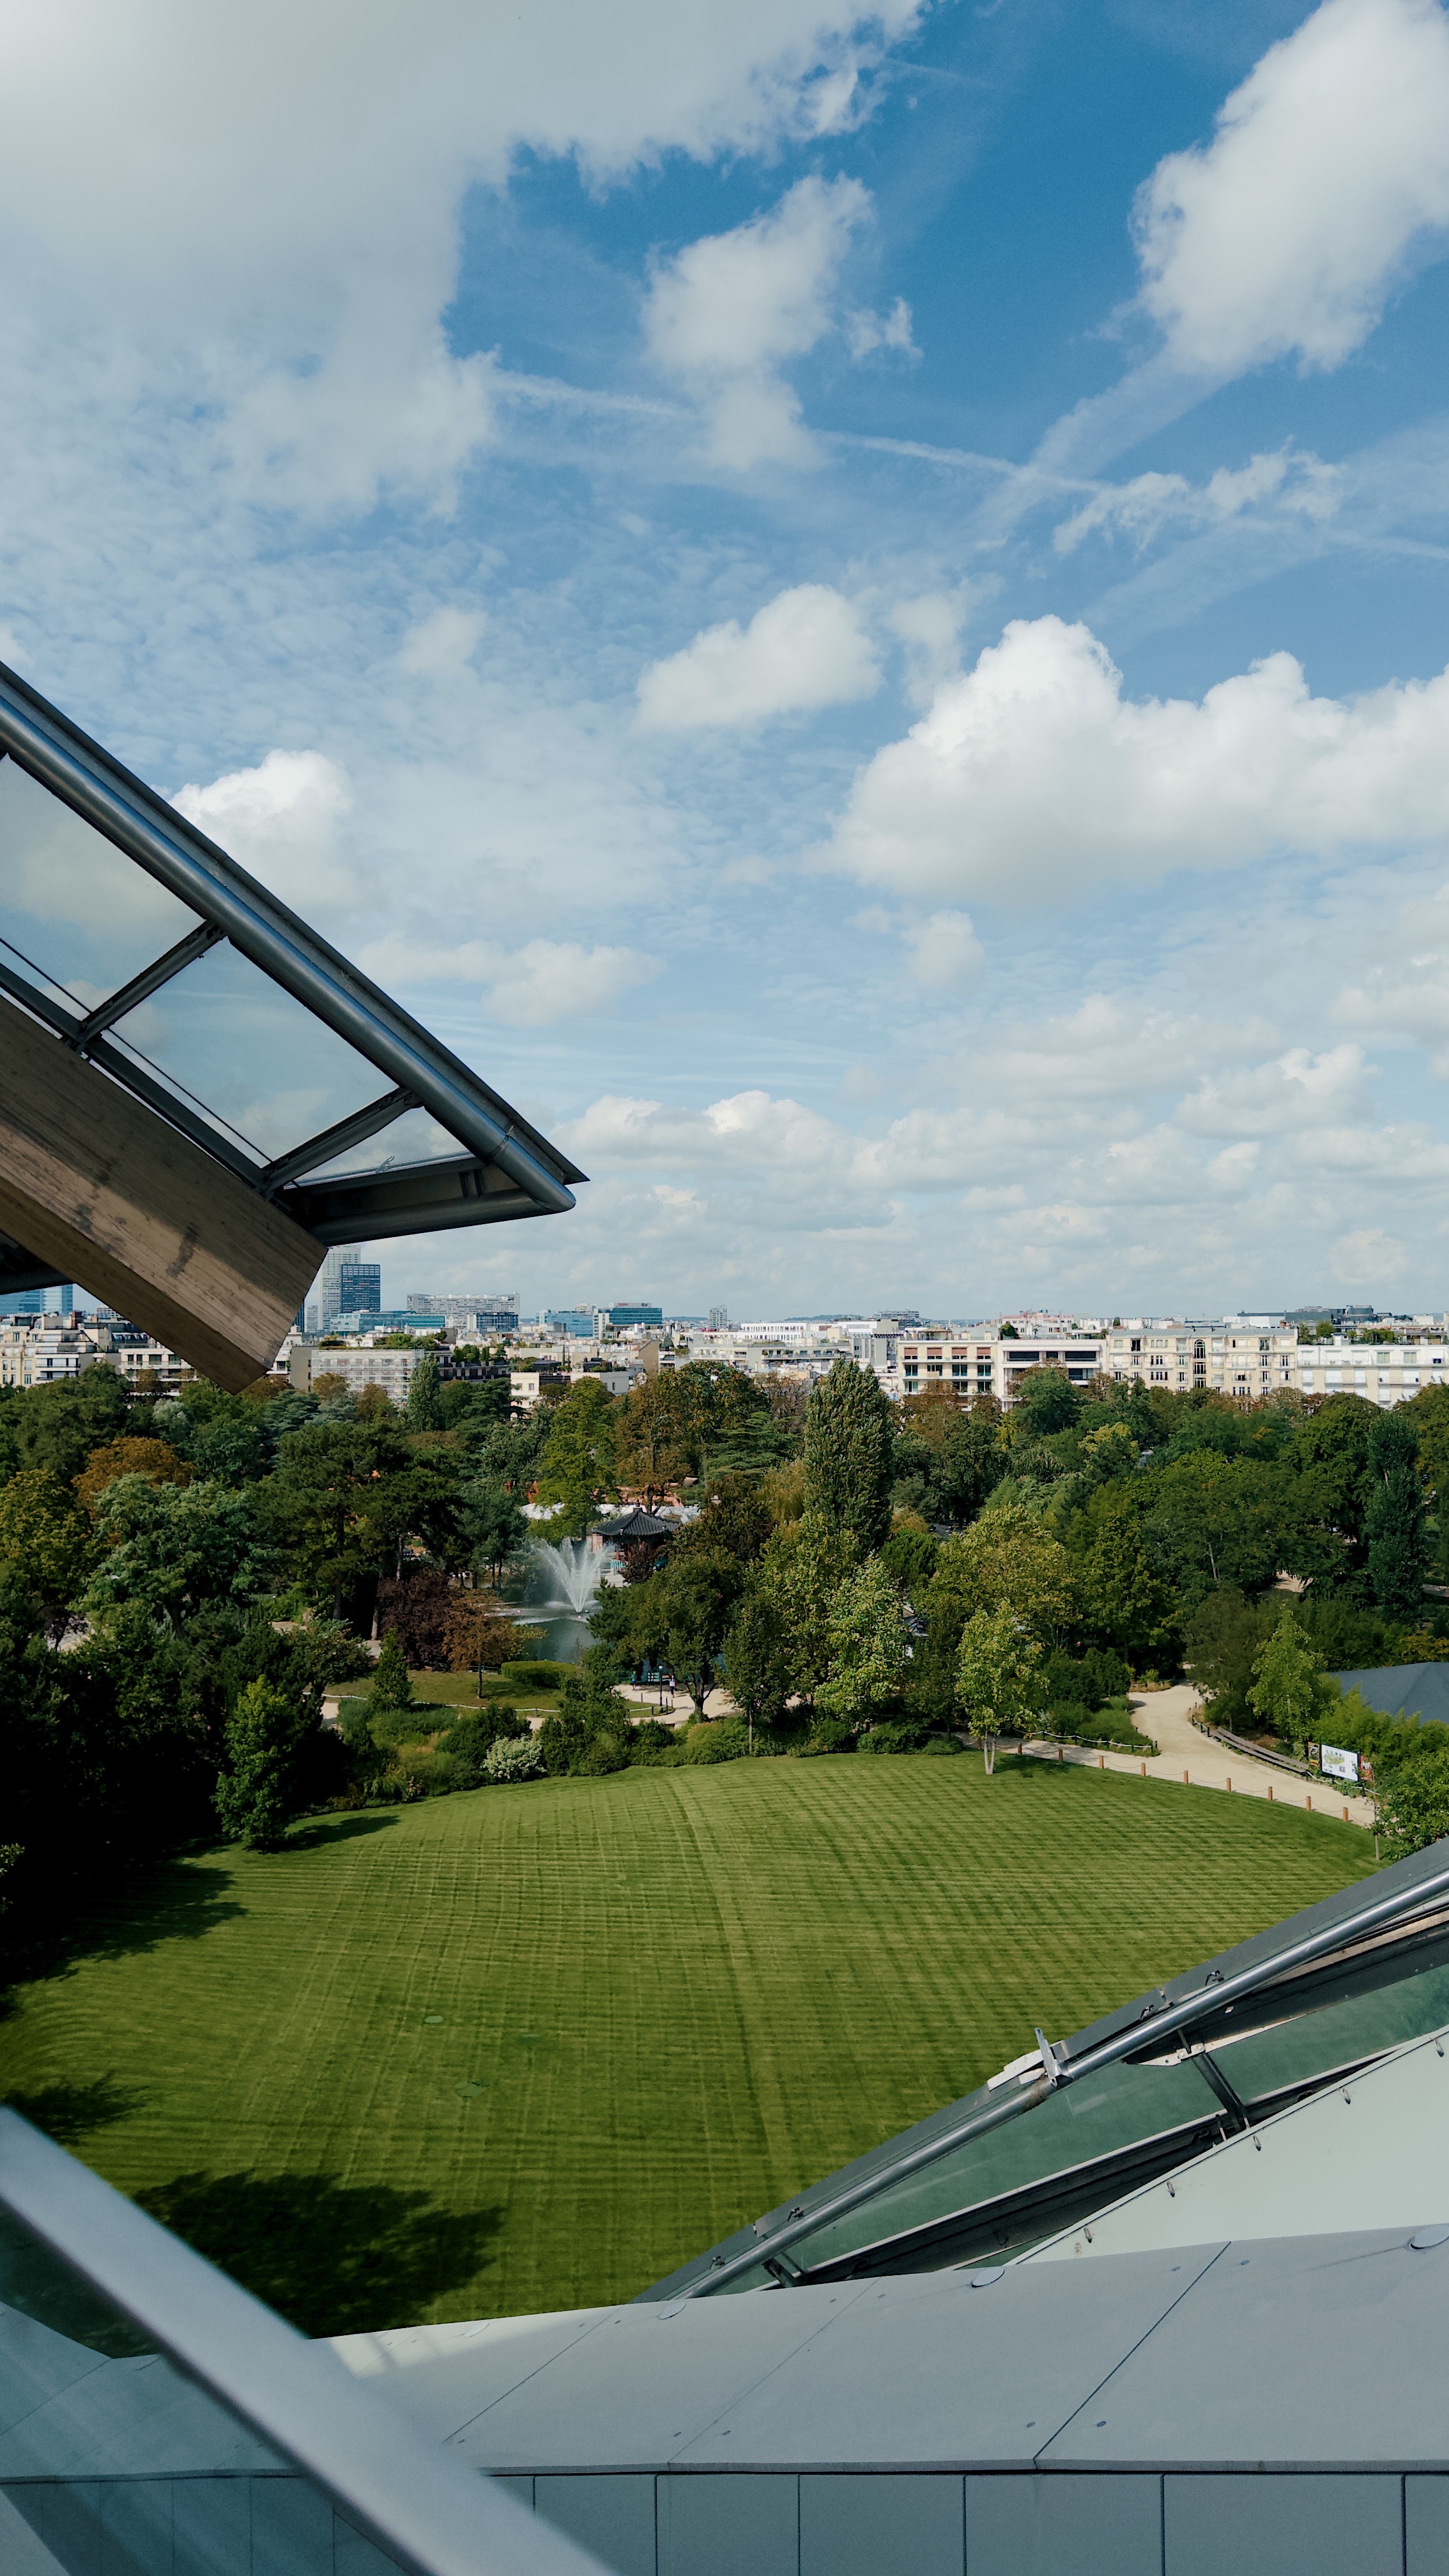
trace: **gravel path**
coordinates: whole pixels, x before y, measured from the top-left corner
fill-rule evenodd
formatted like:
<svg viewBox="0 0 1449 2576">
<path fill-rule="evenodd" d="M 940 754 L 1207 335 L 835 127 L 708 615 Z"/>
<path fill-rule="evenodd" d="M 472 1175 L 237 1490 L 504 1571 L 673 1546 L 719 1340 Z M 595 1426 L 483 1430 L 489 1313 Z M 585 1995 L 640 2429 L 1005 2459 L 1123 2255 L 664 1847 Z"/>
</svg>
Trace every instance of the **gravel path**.
<svg viewBox="0 0 1449 2576">
<path fill-rule="evenodd" d="M 1024 1748 L 1047 1758 L 1058 1755 L 1066 1761 L 1215 1788 L 1327 1814 L 1372 1828 L 1373 1800 L 1330 1781 L 1307 1780 L 1217 1742 L 1191 1725 L 1189 1713 L 1200 1706 L 1199 1693 L 1184 1683 L 1160 1691 L 1131 1693 L 1131 1703 L 1138 1723 L 1162 1748 L 1156 1759 L 1079 1747 L 1054 1747 L 1039 1740 Z"/>
</svg>

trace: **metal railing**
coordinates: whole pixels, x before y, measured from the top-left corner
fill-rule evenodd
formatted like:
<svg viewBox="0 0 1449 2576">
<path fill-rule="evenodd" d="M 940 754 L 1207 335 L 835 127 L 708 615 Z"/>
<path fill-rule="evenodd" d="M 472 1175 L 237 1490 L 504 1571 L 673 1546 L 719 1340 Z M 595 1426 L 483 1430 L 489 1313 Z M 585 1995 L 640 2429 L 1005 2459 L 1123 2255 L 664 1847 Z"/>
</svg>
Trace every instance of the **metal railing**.
<svg viewBox="0 0 1449 2576">
<path fill-rule="evenodd" d="M 0 2108 L 0 2205 L 192 2380 L 328 2496 L 340 2513 L 408 2576 L 601 2576 L 600 2563 L 532 2514 L 496 2483 L 420 2437 L 376 2391 L 357 2381 L 327 2347 L 310 2342 L 14 2113 Z"/>
</svg>

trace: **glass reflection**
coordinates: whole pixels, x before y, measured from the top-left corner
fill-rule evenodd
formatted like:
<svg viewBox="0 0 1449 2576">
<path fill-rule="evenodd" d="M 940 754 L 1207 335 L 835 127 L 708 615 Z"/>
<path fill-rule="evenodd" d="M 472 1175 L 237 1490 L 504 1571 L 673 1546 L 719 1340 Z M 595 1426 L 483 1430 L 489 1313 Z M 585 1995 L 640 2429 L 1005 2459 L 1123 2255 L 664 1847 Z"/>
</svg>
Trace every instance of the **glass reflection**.
<svg viewBox="0 0 1449 2576">
<path fill-rule="evenodd" d="M 0 758 L 0 937 L 22 971 L 28 962 L 42 983 L 83 1013 L 92 1009 L 199 926 L 197 915 L 8 757 Z"/>
<path fill-rule="evenodd" d="M 192 964 L 118 1023 L 112 1035 L 267 1162 L 374 1101 L 390 1087 L 378 1068 L 225 942 Z"/>
<path fill-rule="evenodd" d="M 1052 2092 L 1044 2101 L 883 2188 L 868 2201 L 791 2245 L 792 2259 L 806 2270 L 1125 2150 L 1216 2117 L 1219 2107 L 1195 2064 L 1187 2060 L 1174 2066 L 1112 2067 Z"/>
<path fill-rule="evenodd" d="M 24 2576 L 240 2576 L 247 2569 L 289 2576 L 332 2576 L 344 2565 L 364 2576 L 395 2576 L 396 2563 L 354 2532 L 326 2495 L 216 2397 L 181 2375 L 95 2286 L 8 2213 L 0 2229 L 0 2566 Z"/>
<path fill-rule="evenodd" d="M 407 1111 L 384 1129 L 331 1160 L 308 1170 L 305 1176 L 308 1182 L 352 1175 L 372 1175 L 393 1168 L 466 1154 L 471 1151 L 424 1109 Z"/>
</svg>

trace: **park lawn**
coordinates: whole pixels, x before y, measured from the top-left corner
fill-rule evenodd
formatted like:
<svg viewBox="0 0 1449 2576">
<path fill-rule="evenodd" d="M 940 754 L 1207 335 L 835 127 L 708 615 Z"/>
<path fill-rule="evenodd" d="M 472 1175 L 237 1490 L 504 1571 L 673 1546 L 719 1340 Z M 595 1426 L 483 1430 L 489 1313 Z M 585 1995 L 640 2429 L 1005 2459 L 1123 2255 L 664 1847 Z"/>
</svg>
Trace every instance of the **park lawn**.
<svg viewBox="0 0 1449 2576">
<path fill-rule="evenodd" d="M 5 2034 L 6 2090 L 29 2114 L 313 2334 L 621 2300 L 810 2180 L 975 2085 L 1045 2029 L 1054 2036 L 1372 1870 L 1372 1844 L 1359 1829 L 1261 1802 L 1058 1764 L 1005 1762 L 991 1780 L 966 1756 L 768 1760 L 501 1787 L 319 1821 L 277 1856 L 226 1848 L 165 1866 L 88 1928 L 63 1968 L 18 1990 Z"/>
<path fill-rule="evenodd" d="M 430 1722 L 420 1727 L 419 1742 L 445 1730 L 460 1715 L 473 1715 L 499 1702 L 509 1705 L 519 1714 L 534 1720 L 558 1709 L 558 1691 L 519 1690 L 496 1674 L 486 1673 L 480 1699 L 476 1674 L 414 1669 L 409 1675 L 420 1719 Z M 338 1692 L 339 1708 L 345 1709 L 349 1701 L 367 1702 L 371 1694 L 365 1681 L 357 1686 L 342 1685 Z"/>
</svg>

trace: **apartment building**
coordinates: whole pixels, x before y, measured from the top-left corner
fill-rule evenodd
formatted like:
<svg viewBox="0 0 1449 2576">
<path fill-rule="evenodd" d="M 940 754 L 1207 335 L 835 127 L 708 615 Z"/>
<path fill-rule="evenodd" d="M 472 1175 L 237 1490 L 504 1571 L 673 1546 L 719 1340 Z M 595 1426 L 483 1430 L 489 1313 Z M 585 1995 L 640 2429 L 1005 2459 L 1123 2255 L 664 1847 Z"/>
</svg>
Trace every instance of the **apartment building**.
<svg viewBox="0 0 1449 2576">
<path fill-rule="evenodd" d="M 1119 1382 L 1139 1381 L 1180 1393 L 1200 1387 L 1241 1399 L 1256 1399 L 1297 1382 L 1295 1365 L 1299 1348 L 1296 1329 L 1254 1320 L 1247 1323 L 1184 1323 L 1171 1319 L 1142 1318 L 1111 1327 L 1104 1337 L 1104 1371 Z"/>
<path fill-rule="evenodd" d="M 1331 1341 L 1304 1343 L 1296 1349 L 1292 1381 L 1303 1395 L 1318 1397 L 1349 1393 L 1386 1407 L 1412 1398 L 1428 1386 L 1443 1386 L 1449 1379 L 1449 1352 L 1443 1344 L 1417 1339 L 1396 1344 L 1363 1344 L 1336 1337 Z"/>
<path fill-rule="evenodd" d="M 368 1347 L 326 1348 L 312 1342 L 296 1342 L 286 1354 L 285 1365 L 295 1391 L 306 1394 L 313 1392 L 319 1378 L 340 1379 L 347 1390 L 355 1396 L 367 1385 L 378 1385 L 396 1405 L 405 1406 L 412 1379 L 425 1353 L 422 1344 L 413 1349 L 380 1349 Z"/>
<path fill-rule="evenodd" d="M 991 1395 L 1007 1410 L 1017 1400 L 1024 1378 L 1037 1368 L 1059 1369 L 1073 1385 L 1087 1385 L 1102 1365 L 1102 1335 L 1089 1329 L 1057 1323 L 1004 1334 L 995 1326 L 951 1332 L 942 1328 L 900 1336 L 897 1362 L 888 1375 L 876 1362 L 878 1376 L 891 1392 L 907 1398 L 935 1384 L 948 1385 L 962 1400 Z"/>
<path fill-rule="evenodd" d="M 75 1382 L 86 1369 L 97 1364 L 110 1365 L 132 1389 L 144 1378 L 147 1391 L 174 1392 L 191 1381 L 195 1372 L 177 1353 L 136 1328 L 75 1315 L 65 1317 L 41 1313 L 9 1315 L 0 1327 L 0 1385 L 29 1387 Z"/>
</svg>

